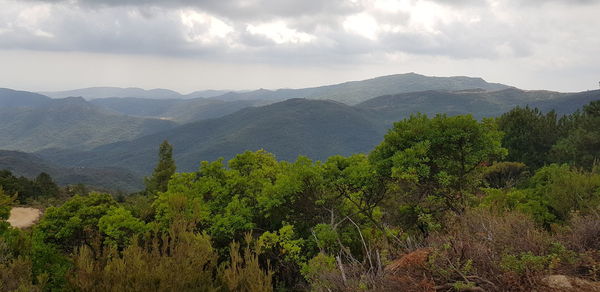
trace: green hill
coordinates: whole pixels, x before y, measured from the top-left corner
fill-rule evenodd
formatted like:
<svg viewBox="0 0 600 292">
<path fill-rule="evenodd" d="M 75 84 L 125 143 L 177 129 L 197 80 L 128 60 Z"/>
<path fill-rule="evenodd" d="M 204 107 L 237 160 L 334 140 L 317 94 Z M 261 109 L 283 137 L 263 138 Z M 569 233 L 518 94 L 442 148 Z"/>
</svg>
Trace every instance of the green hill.
<svg viewBox="0 0 600 292">
<path fill-rule="evenodd" d="M 169 129 L 175 126 L 173 122 L 155 119 L 137 118 L 114 113 L 104 110 L 87 102 L 81 98 L 68 98 L 64 99 L 48 99 L 43 106 L 27 107 L 0 107 L 0 149 L 26 151 L 35 151 L 47 148 L 90 149 L 97 146 L 118 141 L 129 140 L 163 130 Z M 19 96 L 13 96 L 13 99 L 21 100 Z"/>
<path fill-rule="evenodd" d="M 62 164 L 76 166 L 110 166 L 125 167 L 143 174 L 149 173 L 155 163 L 159 144 L 166 139 L 174 146 L 174 156 L 180 171 L 196 170 L 201 160 L 213 160 L 219 157 L 231 158 L 235 154 L 248 150 L 264 149 L 273 153 L 281 160 L 293 160 L 299 155 L 305 155 L 315 159 L 322 159 L 335 154 L 345 155 L 368 151 L 382 139 L 384 133 L 370 118 L 370 114 L 362 110 L 338 102 L 297 99 L 292 99 L 286 101 L 261 107 L 244 109 L 225 117 L 187 124 L 169 130 L 139 138 L 132 141 L 104 145 L 87 152 L 74 153 L 69 151 L 45 151 L 40 154 Z"/>
<path fill-rule="evenodd" d="M 232 113 L 246 107 L 263 105 L 270 103 L 264 100 L 240 100 L 226 101 L 214 99 L 202 98 L 186 99 L 154 99 L 132 98 L 102 98 L 89 101 L 91 103 L 113 111 L 132 116 L 158 118 L 174 121 L 180 123 L 185 123 L 202 120 L 221 117 Z"/>
<path fill-rule="evenodd" d="M 521 106 L 543 102 L 550 102 L 566 95 L 561 93 L 546 91 L 526 91 L 514 88 L 495 91 L 473 90 L 453 91 L 424 91 L 382 96 L 368 100 L 357 105 L 358 108 L 377 112 L 377 117 L 389 125 L 393 122 L 409 116 L 418 112 L 433 115 L 439 113 L 445 113 L 450 115 L 471 114 L 476 118 L 491 117 L 497 116 L 517 106 Z"/>
</svg>

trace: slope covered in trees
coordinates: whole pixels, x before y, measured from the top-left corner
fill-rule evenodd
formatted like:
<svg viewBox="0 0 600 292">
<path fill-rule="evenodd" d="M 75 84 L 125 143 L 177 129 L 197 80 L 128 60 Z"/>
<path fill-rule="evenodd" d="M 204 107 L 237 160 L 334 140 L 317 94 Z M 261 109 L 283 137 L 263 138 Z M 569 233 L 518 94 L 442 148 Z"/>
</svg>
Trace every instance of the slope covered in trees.
<svg viewBox="0 0 600 292">
<path fill-rule="evenodd" d="M 83 184 L 93 188 L 106 190 L 131 192 L 141 190 L 143 183 L 140 176 L 135 175 L 131 172 L 122 168 L 107 167 L 103 168 L 75 167 L 71 168 L 57 165 L 44 160 L 34 155 L 16 151 L 8 151 L 0 150 L 0 170 L 7 170 L 18 176 L 23 176 L 32 180 L 41 173 L 48 173 L 60 186 L 68 185 Z"/>
<path fill-rule="evenodd" d="M 80 98 L 67 98 L 55 100 L 48 99 L 45 103 L 24 107 L 16 107 L 10 106 L 0 107 L 0 149 L 24 151 L 35 151 L 48 148 L 77 149 L 90 149 L 97 146 L 118 141 L 128 140 L 163 130 L 169 129 L 174 126 L 173 122 L 154 119 L 137 118 L 109 112 L 95 106 Z M 13 100 L 22 100 L 19 96 L 10 95 Z"/>
<path fill-rule="evenodd" d="M 292 160 L 300 154 L 316 159 L 324 159 L 330 155 L 339 154 L 345 155 L 368 151 L 380 140 L 383 130 L 371 121 L 369 113 L 337 102 L 294 99 L 262 107 L 244 109 L 226 117 L 186 124 L 169 130 L 130 141 L 105 145 L 89 151 L 80 153 L 66 152 L 45 152 L 40 155 L 60 164 L 75 166 L 118 166 L 134 170 L 147 175 L 152 168 L 157 145 L 167 139 L 174 147 L 174 157 L 180 169 L 188 171 L 197 169 L 199 160 L 212 160 L 220 157 L 231 158 L 237 153 L 247 150 L 265 149 L 274 153 L 282 160 Z"/>
<path fill-rule="evenodd" d="M 180 123 L 187 123 L 207 119 L 218 118 L 233 113 L 246 107 L 264 105 L 271 103 L 264 100 L 246 100 L 224 101 L 215 99 L 201 98 L 189 99 L 185 100 L 181 99 L 153 99 L 131 98 L 101 98 L 90 101 L 91 103 L 123 114 L 144 117 L 158 118 L 170 120 Z"/>
<path fill-rule="evenodd" d="M 450 91 L 422 91 L 382 96 L 371 99 L 357 105 L 357 107 L 374 111 L 389 124 L 401 118 L 407 117 L 411 114 L 417 112 L 429 114 L 445 113 L 450 115 L 471 114 L 477 118 L 498 116 L 516 106 L 524 106 L 530 104 L 548 104 L 545 109 L 553 109 L 552 100 L 570 100 L 571 96 L 557 92 L 541 91 L 526 91 L 514 88 L 510 88 L 496 91 L 474 90 Z M 596 99 L 600 99 L 600 95 L 596 95 Z M 575 110 L 566 113 L 571 113 Z"/>
</svg>

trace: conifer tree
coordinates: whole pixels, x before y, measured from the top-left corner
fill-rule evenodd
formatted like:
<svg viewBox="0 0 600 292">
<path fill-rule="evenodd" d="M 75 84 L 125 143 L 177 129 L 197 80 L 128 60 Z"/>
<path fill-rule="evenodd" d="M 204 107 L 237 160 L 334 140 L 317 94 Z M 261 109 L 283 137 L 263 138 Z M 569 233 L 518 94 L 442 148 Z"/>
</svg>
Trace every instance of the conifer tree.
<svg viewBox="0 0 600 292">
<path fill-rule="evenodd" d="M 172 156 L 173 147 L 165 139 L 160 146 L 159 151 L 159 160 L 157 165 L 155 168 L 151 177 L 147 177 L 145 181 L 147 194 L 155 194 L 158 192 L 163 192 L 167 190 L 168 183 L 171 177 L 175 172 L 176 166 Z"/>
</svg>

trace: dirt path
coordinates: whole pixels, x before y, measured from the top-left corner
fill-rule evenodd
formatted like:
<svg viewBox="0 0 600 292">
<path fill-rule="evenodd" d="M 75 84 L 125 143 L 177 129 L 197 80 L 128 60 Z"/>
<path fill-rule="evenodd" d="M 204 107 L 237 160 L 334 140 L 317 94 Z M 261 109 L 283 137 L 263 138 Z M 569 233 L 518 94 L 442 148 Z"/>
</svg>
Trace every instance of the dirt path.
<svg viewBox="0 0 600 292">
<path fill-rule="evenodd" d="M 41 211 L 39 209 L 33 208 L 19 207 L 15 207 L 11 209 L 9 219 L 7 220 L 11 225 L 12 227 L 19 228 L 26 228 L 32 226 L 38 220 L 41 215 Z"/>
</svg>

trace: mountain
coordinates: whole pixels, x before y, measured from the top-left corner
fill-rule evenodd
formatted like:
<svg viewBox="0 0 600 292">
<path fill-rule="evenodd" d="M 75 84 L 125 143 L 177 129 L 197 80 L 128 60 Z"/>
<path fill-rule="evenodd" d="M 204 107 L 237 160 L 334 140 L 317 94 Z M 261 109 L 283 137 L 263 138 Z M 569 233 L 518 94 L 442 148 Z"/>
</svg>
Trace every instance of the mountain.
<svg viewBox="0 0 600 292">
<path fill-rule="evenodd" d="M 218 118 L 237 111 L 245 107 L 265 105 L 270 102 L 263 100 L 240 100 L 226 101 L 207 98 L 197 98 L 184 100 L 180 99 L 165 99 L 157 100 L 153 99 L 131 98 L 102 98 L 89 101 L 91 103 L 123 114 L 142 117 L 149 117 L 170 120 L 180 123 L 186 123 L 205 119 Z"/>
<path fill-rule="evenodd" d="M 39 93 L 53 98 L 82 97 L 87 100 L 97 99 L 97 98 L 120 97 L 131 97 L 153 99 L 180 99 L 185 97 L 177 92 L 166 89 L 154 89 L 148 90 L 132 87 L 128 88 L 110 87 L 91 87 L 87 88 L 63 91 L 55 91 L 41 92 Z"/>
<path fill-rule="evenodd" d="M 477 118 L 497 116 L 517 106 L 523 106 L 543 102 L 549 102 L 567 96 L 562 93 L 546 91 L 526 91 L 514 88 L 510 88 L 496 91 L 474 90 L 450 91 L 438 91 L 432 90 L 381 96 L 368 100 L 357 105 L 358 108 L 375 112 L 378 118 L 388 125 L 393 122 L 418 112 L 433 115 L 439 113 L 443 113 L 451 115 L 470 114 Z"/>
<path fill-rule="evenodd" d="M 336 154 L 346 155 L 369 151 L 382 139 L 385 132 L 393 122 L 417 112 L 430 114 L 443 113 L 452 115 L 469 113 L 478 118 L 497 116 L 519 105 L 542 103 L 550 107 L 565 102 L 571 98 L 586 101 L 599 97 L 593 92 L 569 94 L 547 91 L 527 91 L 514 88 L 492 91 L 474 89 L 455 91 L 426 91 L 380 96 L 354 106 L 334 101 L 303 99 L 292 99 L 258 107 L 249 107 L 223 117 L 193 122 L 132 140 L 103 145 L 88 151 L 50 150 L 38 152 L 44 158 L 59 164 L 90 167 L 121 167 L 130 169 L 140 175 L 148 175 L 156 162 L 158 146 L 163 140 L 167 140 L 174 145 L 174 156 L 180 171 L 189 171 L 197 169 L 200 160 L 213 160 L 219 157 L 229 158 L 244 151 L 262 149 L 272 152 L 280 159 L 293 160 L 300 154 L 315 159 L 323 159 Z"/>
<path fill-rule="evenodd" d="M 200 90 L 202 91 L 197 91 L 190 93 L 186 95 L 185 96 L 186 99 L 199 98 L 210 98 L 219 96 L 232 92 L 236 92 L 232 90 Z"/>
<path fill-rule="evenodd" d="M 559 114 L 563 115 L 565 114 L 569 114 L 578 110 L 592 101 L 600 100 L 600 90 L 591 90 L 582 92 L 565 94 L 555 99 L 550 100 L 538 101 L 530 104 L 533 107 L 537 107 L 543 111 L 555 110 Z"/>
<path fill-rule="evenodd" d="M 64 99 L 49 99 L 44 106 L 20 107 L 6 107 L 0 108 L 0 149 L 26 151 L 35 151 L 48 148 L 90 149 L 97 146 L 118 141 L 128 140 L 171 128 L 175 125 L 173 122 L 154 119 L 131 117 L 103 110 L 79 97 L 73 97 Z M 19 95 L 12 98 L 19 99 Z"/>
<path fill-rule="evenodd" d="M 488 91 L 505 89 L 510 87 L 506 85 L 494 83 L 489 83 L 481 78 L 465 77 L 461 76 L 455 77 L 433 77 L 421 75 L 413 73 L 406 73 L 379 77 L 367 80 L 347 82 L 333 85 L 299 89 L 289 89 L 267 90 L 263 89 L 247 92 L 233 92 L 213 98 L 223 100 L 250 100 L 263 99 L 277 101 L 293 98 L 302 98 L 337 101 L 352 105 L 380 96 L 385 95 L 432 90 L 453 91 L 471 89 L 482 89 Z"/>
<path fill-rule="evenodd" d="M 27 177 L 33 179 L 42 172 L 48 173 L 60 185 L 78 184 L 81 183 L 90 186 L 107 190 L 119 190 L 129 192 L 137 191 L 143 189 L 143 180 L 139 177 L 124 169 L 118 168 L 86 168 L 84 167 L 70 168 L 58 166 L 44 160 L 37 156 L 22 152 L 0 150 L 0 170 L 6 169 L 11 171 L 14 175 Z"/>
<path fill-rule="evenodd" d="M 4 88 L 0 88 L 0 108 L 15 107 L 38 107 L 47 105 L 51 100 L 49 97 L 43 95 L 25 91 L 20 91 Z"/>
<path fill-rule="evenodd" d="M 174 155 L 179 171 L 187 171 L 196 170 L 201 160 L 213 160 L 221 157 L 230 158 L 234 155 L 249 150 L 264 149 L 273 153 L 281 160 L 295 160 L 298 155 L 305 155 L 314 159 L 324 159 L 335 154 L 346 155 L 370 150 L 383 138 L 383 131 L 371 121 L 370 114 L 362 110 L 337 102 L 300 99 L 291 99 L 285 101 L 261 107 L 243 109 L 235 113 L 216 119 L 206 120 L 187 124 L 165 131 L 126 142 L 119 142 L 98 147 L 90 151 L 76 153 L 68 151 L 46 151 L 38 153 L 51 161 L 66 165 L 96 167 L 100 166 L 125 167 L 134 170 L 140 174 L 148 174 L 156 163 L 158 147 L 163 140 L 168 140 L 174 147 Z"/>
</svg>

